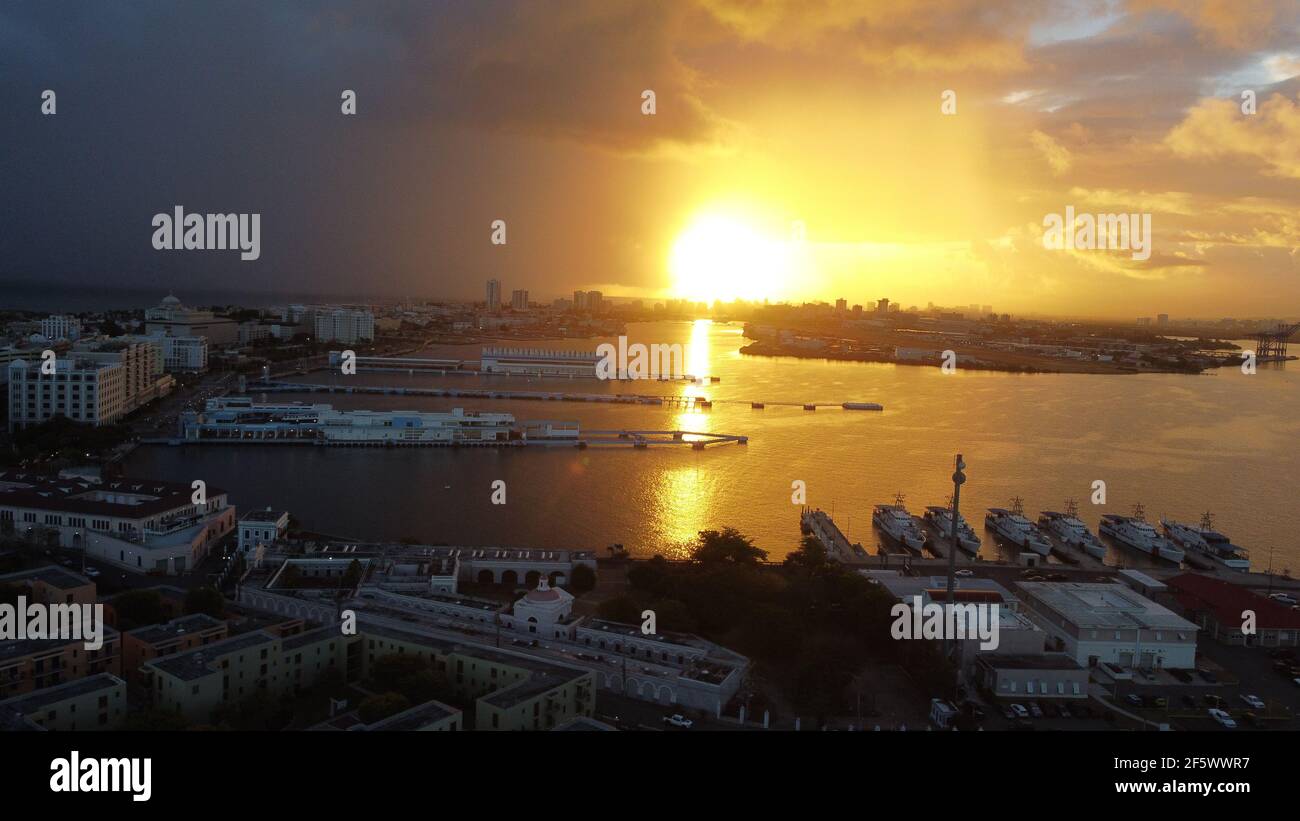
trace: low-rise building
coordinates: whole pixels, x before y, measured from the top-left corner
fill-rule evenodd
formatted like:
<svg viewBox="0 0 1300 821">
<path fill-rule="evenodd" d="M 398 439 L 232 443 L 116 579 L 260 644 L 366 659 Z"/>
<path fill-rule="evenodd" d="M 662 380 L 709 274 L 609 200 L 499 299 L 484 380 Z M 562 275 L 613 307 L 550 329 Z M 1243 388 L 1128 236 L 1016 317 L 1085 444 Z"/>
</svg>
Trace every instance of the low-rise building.
<svg viewBox="0 0 1300 821">
<path fill-rule="evenodd" d="M 1185 573 L 1169 579 L 1168 586 L 1185 615 L 1213 638 L 1226 644 L 1269 647 L 1300 646 L 1300 610 L 1276 601 L 1235 583 L 1195 573 Z M 1252 614 L 1248 623 L 1245 614 Z"/>
<path fill-rule="evenodd" d="M 102 645 L 97 649 L 87 649 L 82 638 L 58 639 L 23 639 L 0 642 L 0 699 L 47 688 L 101 673 L 121 675 L 121 647 L 120 634 L 113 628 L 102 625 Z"/>
<path fill-rule="evenodd" d="M 39 729 L 59 731 L 70 730 L 116 730 L 125 719 L 128 711 L 126 683 L 117 676 L 106 673 L 100 673 L 0 701 L 0 717 L 8 715 L 10 721 L 17 720 L 30 723 Z"/>
<path fill-rule="evenodd" d="M 247 554 L 259 547 L 265 548 L 274 544 L 284 536 L 288 528 L 289 516 L 288 511 L 275 511 L 268 507 L 264 510 L 255 510 L 244 515 L 239 522 L 238 549 L 242 554 Z"/>
<path fill-rule="evenodd" d="M 0 586 L 11 586 L 24 587 L 31 591 L 24 594 L 29 601 L 47 604 L 67 604 L 94 605 L 97 600 L 97 588 L 93 581 L 74 572 L 54 565 L 49 565 L 2 575 L 0 575 Z"/>
<path fill-rule="evenodd" d="M 82 476 L 54 476 L 12 470 L 0 472 L 0 533 L 10 533 L 47 545 L 86 550 L 87 555 L 134 572 L 177 574 L 189 571 L 205 556 L 212 545 L 235 528 L 235 510 L 223 489 L 207 487 L 202 502 L 194 501 L 195 490 L 189 485 L 139 478 L 115 478 L 106 481 Z"/>
<path fill-rule="evenodd" d="M 1194 668 L 1198 626 L 1123 585 L 1111 583 L 1039 582 L 1018 582 L 1016 586 L 1026 613 L 1051 636 L 1056 650 L 1064 652 L 1086 668 L 1104 661 L 1126 669 Z"/>
<path fill-rule="evenodd" d="M 200 613 L 180 617 L 163 624 L 150 625 L 122 633 L 122 651 L 124 676 L 137 683 L 144 680 L 146 674 L 142 671 L 143 666 L 151 660 L 186 651 L 228 638 L 228 627 L 224 621 Z"/>
</svg>

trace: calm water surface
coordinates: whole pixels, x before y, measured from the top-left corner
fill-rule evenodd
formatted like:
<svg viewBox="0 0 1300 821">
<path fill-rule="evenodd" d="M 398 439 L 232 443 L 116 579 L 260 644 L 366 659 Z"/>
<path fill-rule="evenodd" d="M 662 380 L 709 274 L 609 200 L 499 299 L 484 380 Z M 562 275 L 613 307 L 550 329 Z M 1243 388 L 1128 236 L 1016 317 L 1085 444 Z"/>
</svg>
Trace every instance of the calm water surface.
<svg viewBox="0 0 1300 821">
<path fill-rule="evenodd" d="M 830 510 L 853 540 L 875 546 L 869 512 L 902 491 L 913 514 L 948 499 L 953 455 L 962 452 L 968 465 L 961 507 L 985 540 L 984 555 L 995 559 L 993 540 L 981 527 L 984 510 L 1022 496 L 1028 516 L 1077 498 L 1082 518 L 1095 530 L 1102 512 L 1128 513 L 1139 502 L 1153 523 L 1162 515 L 1195 523 L 1206 510 L 1214 512 L 1218 527 L 1251 551 L 1255 567 L 1300 570 L 1300 519 L 1294 487 L 1300 468 L 1300 363 L 1265 365 L 1250 377 L 1233 368 L 1208 375 L 1026 375 L 986 372 L 941 373 L 938 368 L 743 356 L 740 324 L 644 323 L 628 329 L 632 341 L 686 344 L 687 373 L 722 377 L 709 385 L 376 373 L 345 377 L 317 373 L 300 381 L 352 380 L 351 384 L 486 387 L 597 393 L 695 393 L 719 401 L 709 413 L 629 405 L 314 394 L 272 396 L 277 399 L 326 402 L 342 408 L 503 410 L 521 419 L 573 419 L 587 428 L 685 429 L 749 435 L 749 443 L 695 451 L 688 448 L 612 449 L 390 450 L 263 446 L 145 447 L 128 462 L 131 473 L 188 482 L 197 477 L 229 490 L 237 506 L 287 508 L 311 529 L 365 539 L 412 537 L 429 542 L 599 549 L 620 541 L 636 554 L 675 553 L 700 529 L 735 525 L 779 558 L 799 543 L 798 506 L 791 503 L 791 483 L 804 480 L 810 504 Z M 886 406 L 881 413 L 773 406 L 753 411 L 747 403 L 875 401 Z M 479 348 L 442 346 L 428 355 L 477 359 Z M 1143 566 L 1146 556 L 1112 548 L 1110 562 Z M 490 505 L 491 483 L 506 480 L 508 504 Z M 1106 482 L 1107 505 L 1090 504 L 1093 481 Z M 547 347 L 593 348 L 597 341 L 545 343 Z"/>
</svg>

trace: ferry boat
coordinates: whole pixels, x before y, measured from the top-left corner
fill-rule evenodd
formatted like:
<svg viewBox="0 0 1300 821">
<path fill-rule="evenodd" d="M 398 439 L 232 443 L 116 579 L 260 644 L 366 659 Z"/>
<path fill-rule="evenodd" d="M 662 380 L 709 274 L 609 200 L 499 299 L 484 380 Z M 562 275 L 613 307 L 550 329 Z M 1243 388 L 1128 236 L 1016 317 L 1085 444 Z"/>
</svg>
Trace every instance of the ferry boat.
<svg viewBox="0 0 1300 821">
<path fill-rule="evenodd" d="M 932 525 L 941 534 L 943 542 L 947 543 L 951 539 L 952 525 L 951 507 L 928 506 L 923 518 Z M 958 513 L 957 528 L 957 540 L 959 547 L 973 554 L 978 553 L 981 541 L 962 515 Z"/>
<path fill-rule="evenodd" d="M 1082 520 L 1078 518 L 1077 503 L 1072 499 L 1068 499 L 1064 512 L 1042 511 L 1038 521 L 1039 526 L 1049 534 L 1055 536 L 1068 546 L 1075 547 L 1098 559 L 1104 558 L 1106 551 L 1105 545 L 1090 531 Z"/>
<path fill-rule="evenodd" d="M 1103 514 L 1100 525 L 1100 532 L 1113 538 L 1123 544 L 1145 553 L 1176 563 L 1181 563 L 1185 556 L 1184 550 L 1158 533 L 1153 526 L 1145 522 L 1142 504 L 1134 505 L 1133 515 Z"/>
<path fill-rule="evenodd" d="M 912 550 L 921 551 L 926 541 L 926 535 L 904 506 L 904 497 L 901 493 L 896 496 L 894 505 L 876 505 L 873 514 L 873 522 L 886 535 Z"/>
<path fill-rule="evenodd" d="M 1162 518 L 1161 524 L 1167 538 L 1185 550 L 1204 557 L 1229 569 L 1249 573 L 1250 565 L 1248 550 L 1231 543 L 1228 537 L 1215 529 L 1212 513 L 1207 512 L 1202 517 L 1199 528 Z"/>
<path fill-rule="evenodd" d="M 1012 509 L 996 508 L 989 508 L 985 522 L 987 527 L 1005 539 L 1018 546 L 1024 547 L 1045 557 L 1051 553 L 1051 543 L 1038 530 L 1034 524 L 1024 517 L 1022 500 L 1017 497 L 1012 500 Z"/>
</svg>

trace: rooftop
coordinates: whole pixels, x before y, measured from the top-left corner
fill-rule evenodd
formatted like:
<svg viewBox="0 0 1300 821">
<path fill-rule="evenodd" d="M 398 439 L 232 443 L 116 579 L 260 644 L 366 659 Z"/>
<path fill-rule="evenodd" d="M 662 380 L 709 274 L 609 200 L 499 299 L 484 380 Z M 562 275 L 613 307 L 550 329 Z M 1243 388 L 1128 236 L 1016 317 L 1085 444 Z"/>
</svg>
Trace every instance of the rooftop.
<svg viewBox="0 0 1300 821">
<path fill-rule="evenodd" d="M 146 663 L 145 667 L 153 667 L 172 676 L 185 680 L 199 679 L 214 672 L 212 665 L 214 661 L 220 657 L 270 644 L 277 640 L 275 636 L 263 630 L 259 630 L 234 636 L 187 652 L 155 659 Z"/>
<path fill-rule="evenodd" d="M 54 565 L 43 566 L 43 567 L 28 569 L 0 576 L 0 584 L 13 584 L 28 581 L 41 581 L 58 589 L 65 590 L 93 584 L 89 579 Z"/>
<path fill-rule="evenodd" d="M 1241 624 L 1241 613 L 1246 610 L 1253 610 L 1256 615 L 1256 629 L 1300 629 L 1300 611 L 1250 590 L 1238 584 L 1194 573 L 1184 573 L 1168 580 L 1168 585 L 1180 605 L 1187 610 L 1209 610 L 1221 624 Z"/>
<path fill-rule="evenodd" d="M 122 687 L 125 694 L 125 683 L 117 677 L 107 673 L 101 673 L 38 690 L 10 698 L 0 703 L 0 707 L 7 707 L 23 714 L 29 714 L 49 705 L 68 699 L 100 691 Z"/>
<path fill-rule="evenodd" d="M 137 628 L 126 633 L 135 639 L 150 644 L 155 644 L 182 637 L 189 634 L 222 627 L 225 623 L 206 614 L 199 613 L 180 617 L 164 624 L 158 624 Z"/>
<path fill-rule="evenodd" d="M 1017 582 L 1017 587 L 1041 606 L 1053 611 L 1081 629 L 1163 629 L 1183 631 L 1194 634 L 1198 629 L 1196 625 L 1160 605 L 1122 585 L 1113 583 L 1029 582 Z"/>
<path fill-rule="evenodd" d="M 193 508 L 192 495 L 191 485 L 151 479 L 122 477 L 100 482 L 86 477 L 62 478 L 56 475 L 36 473 L 17 470 L 0 471 L 0 505 L 82 514 L 138 519 L 150 518 L 182 508 Z M 226 494 L 225 490 L 209 486 L 206 491 L 210 499 Z"/>
</svg>

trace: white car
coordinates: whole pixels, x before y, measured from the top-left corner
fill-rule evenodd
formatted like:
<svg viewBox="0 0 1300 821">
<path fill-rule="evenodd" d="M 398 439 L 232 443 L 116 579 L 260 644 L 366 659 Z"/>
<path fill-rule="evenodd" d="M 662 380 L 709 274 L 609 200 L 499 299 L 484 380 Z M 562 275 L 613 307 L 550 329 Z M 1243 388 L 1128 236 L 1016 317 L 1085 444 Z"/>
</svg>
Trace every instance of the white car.
<svg viewBox="0 0 1300 821">
<path fill-rule="evenodd" d="M 954 572 L 954 575 L 960 577 L 969 577 L 974 576 L 974 571 L 967 569 L 959 569 Z"/>
<path fill-rule="evenodd" d="M 679 714 L 672 714 L 674 715 L 664 717 L 663 720 L 666 724 L 677 727 L 688 729 L 693 726 L 693 721 Z"/>
<path fill-rule="evenodd" d="M 1220 709 L 1214 708 L 1208 710 L 1209 715 L 1225 728 L 1231 729 L 1237 727 L 1236 722 L 1232 719 L 1228 713 Z"/>
<path fill-rule="evenodd" d="M 1289 594 L 1281 593 L 1274 593 L 1269 594 L 1269 598 L 1284 604 L 1294 605 L 1298 603 L 1297 599 Z"/>
<path fill-rule="evenodd" d="M 1263 710 L 1266 706 L 1262 699 L 1255 695 L 1248 694 L 1241 696 L 1241 700 L 1253 708 Z"/>
<path fill-rule="evenodd" d="M 92 578 L 96 577 L 100 575 L 100 571 L 93 568 L 87 568 L 85 571 L 85 575 Z"/>
<path fill-rule="evenodd" d="M 1010 705 L 1011 712 L 1012 711 L 1018 719 L 1026 719 L 1030 717 L 1029 711 L 1023 706 L 1017 703 L 1014 703 Z"/>
</svg>

